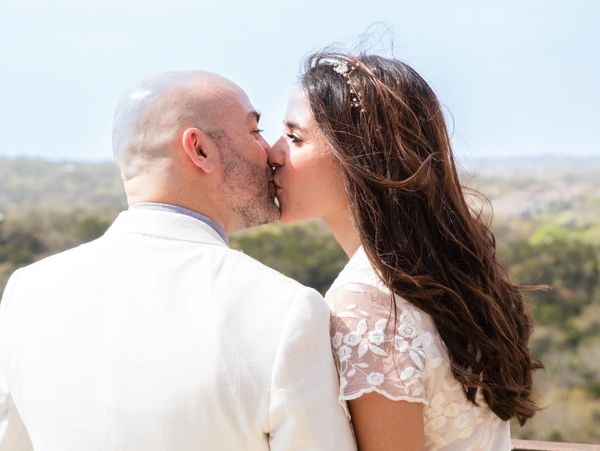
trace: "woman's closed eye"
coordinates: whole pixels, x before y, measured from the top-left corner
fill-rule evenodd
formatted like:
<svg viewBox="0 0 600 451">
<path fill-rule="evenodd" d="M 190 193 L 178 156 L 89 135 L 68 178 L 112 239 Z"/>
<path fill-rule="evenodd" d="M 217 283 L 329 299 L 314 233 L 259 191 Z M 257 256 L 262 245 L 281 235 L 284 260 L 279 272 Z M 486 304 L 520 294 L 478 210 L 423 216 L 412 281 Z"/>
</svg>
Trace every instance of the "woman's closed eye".
<svg viewBox="0 0 600 451">
<path fill-rule="evenodd" d="M 286 135 L 291 142 L 295 144 L 299 144 L 303 142 L 303 140 L 295 134 L 293 133 L 287 133 Z"/>
</svg>

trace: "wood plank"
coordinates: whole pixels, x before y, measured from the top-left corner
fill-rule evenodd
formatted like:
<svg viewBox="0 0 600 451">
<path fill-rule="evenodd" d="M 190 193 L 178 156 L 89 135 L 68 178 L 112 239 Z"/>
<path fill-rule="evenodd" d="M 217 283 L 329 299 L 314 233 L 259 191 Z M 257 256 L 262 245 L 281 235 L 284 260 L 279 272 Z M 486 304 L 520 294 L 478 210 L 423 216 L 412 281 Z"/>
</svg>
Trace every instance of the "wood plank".
<svg viewBox="0 0 600 451">
<path fill-rule="evenodd" d="M 512 439 L 511 442 L 513 451 L 600 451 L 600 445 L 571 443 L 538 441 Z"/>
</svg>

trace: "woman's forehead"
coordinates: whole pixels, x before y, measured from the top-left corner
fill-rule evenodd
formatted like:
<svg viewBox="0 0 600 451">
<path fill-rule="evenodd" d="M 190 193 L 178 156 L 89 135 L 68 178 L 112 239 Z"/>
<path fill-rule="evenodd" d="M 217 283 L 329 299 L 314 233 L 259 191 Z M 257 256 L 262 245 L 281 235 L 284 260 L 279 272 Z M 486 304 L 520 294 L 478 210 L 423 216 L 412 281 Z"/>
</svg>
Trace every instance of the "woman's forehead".
<svg viewBox="0 0 600 451">
<path fill-rule="evenodd" d="M 285 121 L 296 124 L 301 128 L 309 128 L 314 125 L 316 125 L 314 119 L 306 93 L 301 87 L 297 86 L 292 92 L 289 98 Z"/>
</svg>

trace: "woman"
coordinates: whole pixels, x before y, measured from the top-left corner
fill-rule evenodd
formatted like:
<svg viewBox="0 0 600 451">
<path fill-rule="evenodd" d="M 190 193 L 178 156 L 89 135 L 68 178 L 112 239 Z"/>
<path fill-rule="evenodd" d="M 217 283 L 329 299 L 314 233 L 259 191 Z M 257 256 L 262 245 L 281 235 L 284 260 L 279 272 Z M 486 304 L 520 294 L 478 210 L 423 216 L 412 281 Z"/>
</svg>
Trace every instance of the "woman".
<svg viewBox="0 0 600 451">
<path fill-rule="evenodd" d="M 487 226 L 468 207 L 460 185 L 442 112 L 434 92 L 412 68 L 396 60 L 377 56 L 320 52 L 309 57 L 299 86 L 289 100 L 283 137 L 269 150 L 283 223 L 318 217 L 323 219 L 350 259 L 325 297 L 332 310 L 332 342 L 340 376 L 340 400 L 346 400 L 360 450 L 510 450 L 509 419 L 514 417 L 522 424 L 538 410 L 531 397 L 533 371 L 543 366 L 527 350 L 532 324 L 519 291 L 496 261 L 494 237 Z"/>
</svg>

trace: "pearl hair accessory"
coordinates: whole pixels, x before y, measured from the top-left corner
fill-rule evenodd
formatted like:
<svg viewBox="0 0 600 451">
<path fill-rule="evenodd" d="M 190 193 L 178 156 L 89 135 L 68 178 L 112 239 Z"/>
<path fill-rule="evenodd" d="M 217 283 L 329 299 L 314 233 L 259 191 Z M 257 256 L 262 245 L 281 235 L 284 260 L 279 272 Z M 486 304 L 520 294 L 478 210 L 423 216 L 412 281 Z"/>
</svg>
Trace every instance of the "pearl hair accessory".
<svg viewBox="0 0 600 451">
<path fill-rule="evenodd" d="M 358 90 L 352 81 L 350 76 L 360 65 L 360 63 L 356 61 L 353 65 L 348 65 L 348 63 L 343 61 L 335 61 L 332 65 L 335 72 L 345 77 L 351 96 L 351 106 L 354 108 L 360 108 L 360 112 L 365 112 L 362 100 Z"/>
</svg>

